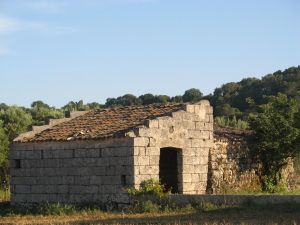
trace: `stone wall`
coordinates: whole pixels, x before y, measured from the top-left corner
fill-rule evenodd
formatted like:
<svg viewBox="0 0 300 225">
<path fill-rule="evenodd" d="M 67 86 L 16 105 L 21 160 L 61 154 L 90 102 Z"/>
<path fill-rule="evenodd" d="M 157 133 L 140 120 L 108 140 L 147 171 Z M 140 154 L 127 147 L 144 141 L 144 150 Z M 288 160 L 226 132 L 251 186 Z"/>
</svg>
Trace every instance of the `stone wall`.
<svg viewBox="0 0 300 225">
<path fill-rule="evenodd" d="M 226 194 L 227 192 L 244 191 L 257 191 L 261 190 L 261 174 L 262 164 L 251 155 L 249 145 L 247 140 L 251 132 L 247 131 L 243 131 L 228 127 L 221 127 L 215 126 L 214 131 L 214 146 L 210 149 L 209 158 L 209 165 L 208 178 L 207 193 L 212 194 Z M 292 186 L 294 174 L 293 163 L 291 159 L 290 161 L 281 171 L 282 181 L 290 187 Z"/>
<path fill-rule="evenodd" d="M 243 136 L 231 136 L 219 135 L 215 135 L 214 147 L 210 149 L 209 160 L 209 165 L 208 184 L 207 193 L 212 193 L 216 194 L 221 193 L 226 193 L 226 191 L 243 190 L 247 189 L 251 190 L 260 189 L 259 166 L 260 165 L 253 161 L 250 155 L 250 151 L 246 141 L 245 141 Z"/>
<path fill-rule="evenodd" d="M 206 191 L 208 168 L 208 156 L 209 150 L 213 145 L 213 111 L 208 101 L 202 101 L 198 104 L 192 105 L 186 105 L 185 110 L 175 112 L 170 116 L 160 117 L 153 120 L 149 120 L 147 124 L 138 128 L 131 134 L 134 138 L 134 165 L 134 173 L 135 177 L 134 184 L 137 188 L 142 181 L 150 178 L 159 179 L 159 171 L 160 149 L 168 147 L 172 147 L 178 149 L 178 156 L 177 160 L 178 166 L 178 185 L 179 193 L 188 194 L 204 194 Z"/>
<path fill-rule="evenodd" d="M 133 174 L 134 169 L 133 166 L 133 143 L 132 139 L 126 138 L 103 141 L 82 141 L 60 142 L 28 143 L 17 143 L 12 146 L 10 151 L 11 177 L 11 182 L 12 204 L 19 203 L 63 202 L 68 203 L 101 202 L 113 201 L 124 202 L 129 201 L 123 191 L 123 186 L 132 185 L 134 181 Z"/>
</svg>

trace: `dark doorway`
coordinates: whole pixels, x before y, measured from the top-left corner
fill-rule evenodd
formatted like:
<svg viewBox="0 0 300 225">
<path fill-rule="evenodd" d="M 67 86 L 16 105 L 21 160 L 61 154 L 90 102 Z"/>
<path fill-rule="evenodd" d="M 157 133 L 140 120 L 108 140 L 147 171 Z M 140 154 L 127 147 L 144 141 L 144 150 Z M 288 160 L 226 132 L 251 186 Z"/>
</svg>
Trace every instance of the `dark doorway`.
<svg viewBox="0 0 300 225">
<path fill-rule="evenodd" d="M 177 193 L 179 192 L 178 187 L 178 159 L 179 149 L 173 148 L 161 148 L 160 151 L 159 171 L 159 175 L 160 181 L 164 186 L 166 191 L 170 191 L 170 189 L 172 193 Z"/>
</svg>

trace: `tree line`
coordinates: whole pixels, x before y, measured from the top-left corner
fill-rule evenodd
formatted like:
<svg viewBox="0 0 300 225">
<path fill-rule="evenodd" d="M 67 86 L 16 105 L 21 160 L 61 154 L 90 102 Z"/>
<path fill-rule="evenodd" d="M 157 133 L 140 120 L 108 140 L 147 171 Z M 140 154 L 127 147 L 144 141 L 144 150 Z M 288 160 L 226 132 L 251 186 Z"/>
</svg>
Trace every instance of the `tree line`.
<svg viewBox="0 0 300 225">
<path fill-rule="evenodd" d="M 278 71 L 272 74 L 268 74 L 260 79 L 256 78 L 245 78 L 238 82 L 233 82 L 227 83 L 215 89 L 213 93 L 208 95 L 204 96 L 200 89 L 194 88 L 187 90 L 181 95 L 172 96 L 164 95 L 154 95 L 149 93 L 138 96 L 128 94 L 114 98 L 108 98 L 104 104 L 94 102 L 85 104 L 82 100 L 77 102 L 71 101 L 62 107 L 58 108 L 52 107 L 42 101 L 34 101 L 29 108 L 16 106 L 10 106 L 3 103 L 0 104 L 0 178 L 2 182 L 6 181 L 8 164 L 7 158 L 9 145 L 16 136 L 31 129 L 32 125 L 42 125 L 47 124 L 50 119 L 64 118 L 64 111 L 72 111 L 76 110 L 81 111 L 121 106 L 144 105 L 159 103 L 173 103 L 196 102 L 205 99 L 209 100 L 214 108 L 215 121 L 220 124 L 246 129 L 250 128 L 254 129 L 262 125 L 253 118 L 259 118 L 260 113 L 266 113 L 263 109 L 271 107 L 276 98 L 281 98 L 281 103 L 286 97 L 286 102 L 279 107 L 291 107 L 287 102 L 292 100 L 294 109 L 288 108 L 295 113 L 299 111 L 300 105 L 300 66 L 289 68 L 283 71 Z M 297 137 L 294 141 L 299 137 L 296 135 L 292 137 Z"/>
</svg>

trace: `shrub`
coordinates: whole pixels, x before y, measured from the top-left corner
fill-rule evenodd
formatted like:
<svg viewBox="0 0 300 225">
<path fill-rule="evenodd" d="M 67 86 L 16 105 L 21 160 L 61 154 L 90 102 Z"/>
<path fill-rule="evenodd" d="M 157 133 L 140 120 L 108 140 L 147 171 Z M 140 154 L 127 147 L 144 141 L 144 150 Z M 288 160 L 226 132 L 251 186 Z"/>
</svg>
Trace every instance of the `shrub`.
<svg viewBox="0 0 300 225">
<path fill-rule="evenodd" d="M 165 197 L 170 193 L 168 192 L 164 192 L 164 188 L 162 184 L 158 183 L 160 182 L 154 179 L 150 179 L 141 182 L 140 187 L 139 189 L 131 188 L 126 189 L 127 193 L 131 194 L 129 195 L 138 196 L 147 195 L 161 198 L 164 197 Z"/>
<path fill-rule="evenodd" d="M 157 180 L 153 179 L 149 179 L 142 182 L 141 181 L 140 187 L 139 189 L 131 188 L 126 189 L 127 193 L 134 197 L 134 200 L 131 207 L 131 211 L 134 212 L 140 213 L 147 212 L 170 211 L 173 207 L 174 206 L 170 204 L 168 197 L 170 193 L 171 192 L 164 192 L 164 187 Z"/>
</svg>

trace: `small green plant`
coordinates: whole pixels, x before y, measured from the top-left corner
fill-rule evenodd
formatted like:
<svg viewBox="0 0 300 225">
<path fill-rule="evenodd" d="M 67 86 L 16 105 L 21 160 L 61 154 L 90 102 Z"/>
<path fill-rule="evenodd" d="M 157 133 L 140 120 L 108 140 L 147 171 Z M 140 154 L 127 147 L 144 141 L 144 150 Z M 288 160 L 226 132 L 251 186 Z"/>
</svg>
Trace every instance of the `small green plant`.
<svg viewBox="0 0 300 225">
<path fill-rule="evenodd" d="M 249 125 L 248 122 L 240 119 L 236 119 L 236 118 L 234 115 L 232 118 L 228 117 L 220 116 L 222 117 L 217 117 L 214 119 L 216 124 L 220 125 L 221 126 L 227 126 L 232 127 L 243 130 L 249 129 Z"/>
<path fill-rule="evenodd" d="M 5 202 L 10 200 L 10 190 L 8 188 L 4 189 L 1 189 L 0 187 L 0 202 Z"/>
<path fill-rule="evenodd" d="M 130 195 L 134 197 L 134 199 L 133 203 L 131 207 L 131 211 L 134 212 L 140 213 L 147 212 L 170 211 L 173 207 L 170 203 L 168 197 L 170 193 L 171 192 L 164 192 L 164 186 L 158 181 L 154 179 L 150 179 L 148 180 L 142 181 L 139 188 L 138 189 L 134 188 L 127 188 L 126 190 Z"/>
<path fill-rule="evenodd" d="M 63 204 L 59 203 L 54 203 L 50 204 L 48 203 L 44 205 L 37 208 L 37 212 L 40 214 L 47 215 L 62 215 L 71 214 L 76 212 L 76 208 L 72 205 Z"/>
<path fill-rule="evenodd" d="M 263 190 L 270 193 L 278 193 L 285 192 L 287 189 L 286 185 L 284 183 L 280 183 L 275 185 L 272 179 L 268 176 L 264 176 L 262 177 L 263 183 Z"/>
<path fill-rule="evenodd" d="M 167 192 L 164 192 L 164 188 L 162 184 L 160 184 L 160 182 L 154 179 L 150 179 L 141 182 L 140 187 L 139 189 L 133 188 L 127 188 L 126 190 L 130 195 L 137 196 L 147 195 L 161 198 L 164 197 L 171 193 Z"/>
</svg>

